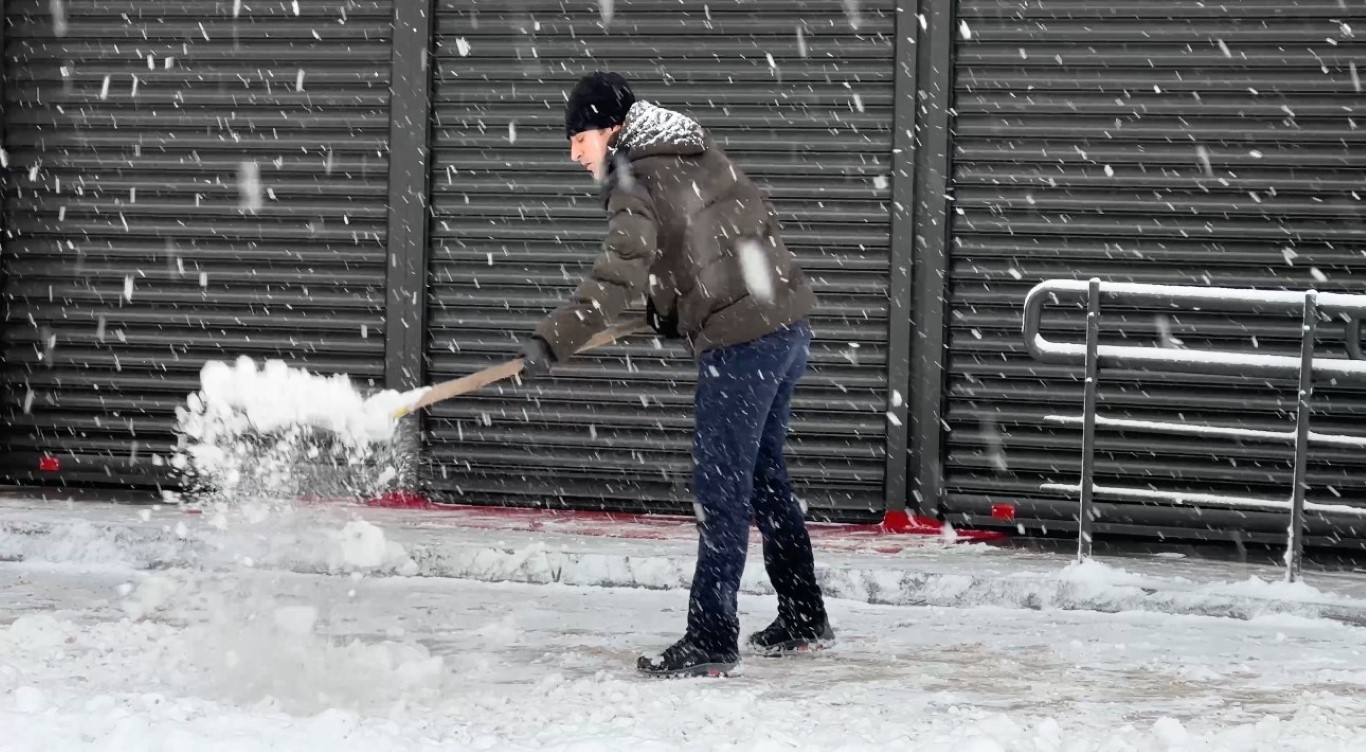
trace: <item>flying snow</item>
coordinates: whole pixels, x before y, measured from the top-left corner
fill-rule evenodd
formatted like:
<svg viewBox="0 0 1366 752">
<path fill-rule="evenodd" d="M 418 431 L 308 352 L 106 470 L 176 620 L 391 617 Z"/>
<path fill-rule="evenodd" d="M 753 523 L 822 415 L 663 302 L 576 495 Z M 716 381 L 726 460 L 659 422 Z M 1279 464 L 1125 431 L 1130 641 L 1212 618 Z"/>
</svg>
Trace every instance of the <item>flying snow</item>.
<svg viewBox="0 0 1366 752">
<path fill-rule="evenodd" d="M 238 178 L 239 198 L 239 206 L 243 211 L 252 212 L 260 210 L 263 206 L 263 195 L 259 164 L 254 161 L 244 161 L 239 166 Z"/>
<path fill-rule="evenodd" d="M 245 498 L 275 501 L 326 491 L 343 495 L 369 495 L 380 492 L 400 474 L 392 466 L 405 460 L 394 443 L 395 410 L 416 400 L 425 390 L 406 392 L 386 390 L 365 397 L 346 375 L 326 376 L 291 367 L 279 360 L 266 361 L 262 367 L 244 355 L 231 365 L 220 361 L 207 362 L 201 372 L 201 389 L 188 397 L 186 406 L 177 410 L 178 428 L 183 444 L 171 463 L 188 475 L 194 496 L 213 502 L 235 502 Z"/>
<path fill-rule="evenodd" d="M 774 300 L 774 288 L 773 269 L 759 243 L 753 240 L 746 240 L 739 243 L 738 251 L 742 274 L 746 285 L 751 295 L 762 302 L 768 303 Z"/>
</svg>

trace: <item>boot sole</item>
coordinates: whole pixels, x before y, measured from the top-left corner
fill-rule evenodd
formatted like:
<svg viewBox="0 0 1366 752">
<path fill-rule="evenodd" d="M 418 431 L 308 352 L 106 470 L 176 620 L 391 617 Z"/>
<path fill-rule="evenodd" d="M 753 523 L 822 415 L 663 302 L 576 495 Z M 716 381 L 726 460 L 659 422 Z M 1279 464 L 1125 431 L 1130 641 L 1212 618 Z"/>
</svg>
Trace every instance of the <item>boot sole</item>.
<svg viewBox="0 0 1366 752">
<path fill-rule="evenodd" d="M 752 649 L 757 655 L 764 657 L 782 657 L 814 653 L 826 650 L 834 646 L 836 642 L 834 639 L 818 639 L 814 640 L 794 640 L 767 647 L 751 645 Z"/>
<path fill-rule="evenodd" d="M 743 672 L 739 663 L 708 663 L 670 671 L 637 668 L 638 673 L 651 678 L 668 679 L 697 678 L 728 678 L 738 676 Z"/>
</svg>

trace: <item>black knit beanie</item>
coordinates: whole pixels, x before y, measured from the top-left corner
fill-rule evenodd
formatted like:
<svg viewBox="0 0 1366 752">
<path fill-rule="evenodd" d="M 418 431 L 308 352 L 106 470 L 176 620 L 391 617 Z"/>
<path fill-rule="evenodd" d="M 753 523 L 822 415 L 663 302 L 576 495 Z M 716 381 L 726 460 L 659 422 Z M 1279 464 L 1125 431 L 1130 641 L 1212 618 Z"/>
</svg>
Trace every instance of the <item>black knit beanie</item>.
<svg viewBox="0 0 1366 752">
<path fill-rule="evenodd" d="M 625 122 L 627 114 L 636 99 L 625 79 L 618 74 L 607 72 L 593 72 L 582 77 L 571 92 L 566 108 L 566 131 L 569 138 L 583 131 L 608 128 L 621 125 Z"/>
</svg>

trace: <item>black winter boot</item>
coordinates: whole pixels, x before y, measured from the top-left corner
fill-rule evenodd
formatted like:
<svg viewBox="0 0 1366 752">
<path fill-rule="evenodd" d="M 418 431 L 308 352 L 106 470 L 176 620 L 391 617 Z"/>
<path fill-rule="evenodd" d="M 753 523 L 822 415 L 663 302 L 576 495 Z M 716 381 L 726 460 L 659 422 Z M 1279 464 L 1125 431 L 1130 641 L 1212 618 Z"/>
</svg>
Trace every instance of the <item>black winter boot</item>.
<svg viewBox="0 0 1366 752">
<path fill-rule="evenodd" d="M 690 637 L 685 636 L 658 656 L 653 657 L 641 656 L 637 664 L 638 671 L 646 675 L 663 678 L 700 677 L 723 677 L 735 674 L 741 660 L 737 654 L 712 653 L 700 647 L 692 641 Z"/>
<path fill-rule="evenodd" d="M 809 626 L 789 626 L 782 616 L 764 630 L 751 634 L 746 643 L 759 655 L 773 656 L 826 649 L 835 643 L 835 634 L 827 618 L 816 624 Z"/>
</svg>

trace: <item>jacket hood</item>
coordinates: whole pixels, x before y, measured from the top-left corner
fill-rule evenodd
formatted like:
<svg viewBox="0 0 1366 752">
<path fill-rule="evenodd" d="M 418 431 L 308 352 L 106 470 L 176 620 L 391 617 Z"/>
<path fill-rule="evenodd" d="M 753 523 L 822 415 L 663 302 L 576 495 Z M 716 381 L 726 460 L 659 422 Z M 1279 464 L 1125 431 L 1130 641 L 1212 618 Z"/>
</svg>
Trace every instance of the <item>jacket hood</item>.
<svg viewBox="0 0 1366 752">
<path fill-rule="evenodd" d="M 629 110 L 622 128 L 618 135 L 616 148 L 629 154 L 631 159 L 656 154 L 670 154 L 689 155 L 701 153 L 705 150 L 706 133 L 697 122 L 678 112 L 663 108 L 644 101 L 637 101 Z"/>
</svg>

